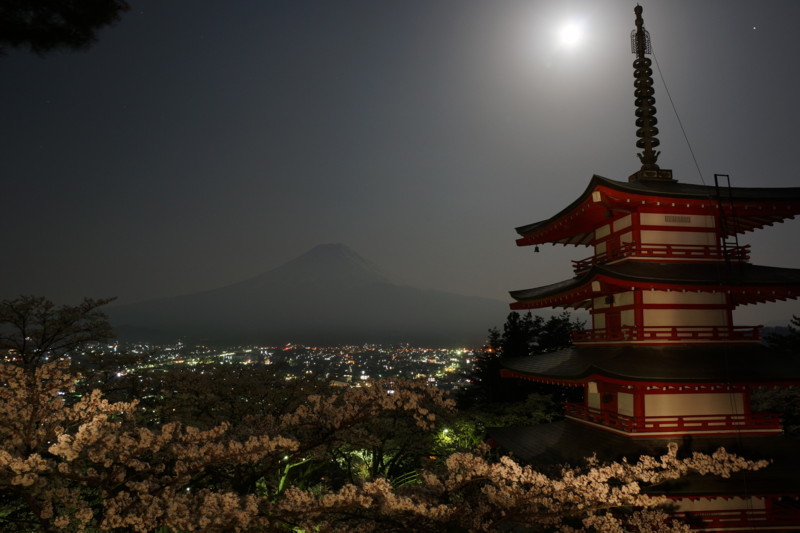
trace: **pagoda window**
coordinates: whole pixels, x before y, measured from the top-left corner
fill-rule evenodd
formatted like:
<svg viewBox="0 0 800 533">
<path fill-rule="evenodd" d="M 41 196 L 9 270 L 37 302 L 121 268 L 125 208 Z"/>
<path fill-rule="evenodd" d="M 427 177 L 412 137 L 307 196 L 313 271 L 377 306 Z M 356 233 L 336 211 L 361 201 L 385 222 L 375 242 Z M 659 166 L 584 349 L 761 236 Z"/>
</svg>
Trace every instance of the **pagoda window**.
<svg viewBox="0 0 800 533">
<path fill-rule="evenodd" d="M 654 305 L 665 304 L 670 304 L 678 306 L 683 305 L 696 305 L 723 306 L 727 304 L 727 295 L 722 292 L 694 292 L 672 291 L 648 291 L 642 291 L 643 305 L 654 304 Z"/>
<path fill-rule="evenodd" d="M 718 241 L 716 232 L 712 230 L 708 231 L 678 231 L 642 229 L 640 233 L 642 243 L 647 244 L 697 245 L 706 246 L 716 246 Z"/>
<path fill-rule="evenodd" d="M 630 393 L 620 392 L 619 391 L 617 399 L 617 412 L 621 415 L 632 417 L 634 416 L 634 395 Z"/>
<path fill-rule="evenodd" d="M 633 220 L 631 215 L 626 215 L 615 220 L 610 224 L 605 225 L 595 231 L 594 250 L 595 258 L 602 258 L 606 261 L 614 260 L 626 254 L 623 248 L 626 243 L 631 243 L 635 241 L 632 230 Z"/>
<path fill-rule="evenodd" d="M 613 230 L 615 233 L 620 231 L 631 226 L 632 224 L 632 218 L 630 214 L 628 214 L 618 219 L 613 222 Z"/>
<path fill-rule="evenodd" d="M 711 327 L 715 326 L 726 327 L 729 325 L 728 320 L 729 314 L 726 309 L 695 309 L 675 308 L 649 309 L 645 308 L 643 312 L 643 326 L 685 327 L 689 326 L 706 327 Z"/>
<path fill-rule="evenodd" d="M 634 303 L 634 295 L 633 291 L 626 291 L 614 295 L 614 305 L 618 307 L 623 307 L 632 306 Z"/>
<path fill-rule="evenodd" d="M 621 322 L 621 326 L 633 326 L 637 325 L 635 318 L 635 309 L 627 309 L 620 312 Z"/>
<path fill-rule="evenodd" d="M 586 395 L 587 407 L 595 409 L 600 409 L 601 405 L 600 393 L 596 382 L 588 382 L 586 389 Z"/>
<path fill-rule="evenodd" d="M 606 254 L 607 249 L 605 240 L 600 242 L 597 242 L 595 246 L 595 256 L 601 256 L 605 254 Z"/>
<path fill-rule="evenodd" d="M 640 224 L 643 226 L 648 226 L 667 227 L 671 226 L 701 228 L 710 228 L 712 229 L 716 227 L 714 216 L 704 215 L 671 214 L 663 213 L 640 213 Z"/>
<path fill-rule="evenodd" d="M 605 238 L 611 234 L 611 225 L 607 224 L 597 228 L 595 231 L 595 239 L 599 241 Z"/>
</svg>

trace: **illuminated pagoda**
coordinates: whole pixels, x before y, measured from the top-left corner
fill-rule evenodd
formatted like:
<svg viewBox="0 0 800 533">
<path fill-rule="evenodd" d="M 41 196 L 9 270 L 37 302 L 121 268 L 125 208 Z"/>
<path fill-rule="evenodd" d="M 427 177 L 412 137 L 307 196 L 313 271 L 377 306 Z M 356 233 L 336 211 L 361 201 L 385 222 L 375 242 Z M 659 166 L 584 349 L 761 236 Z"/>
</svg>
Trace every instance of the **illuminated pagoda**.
<svg viewBox="0 0 800 533">
<path fill-rule="evenodd" d="M 641 7 L 635 7 L 636 27 L 632 34 L 637 136 L 641 169 L 622 182 L 595 175 L 579 198 L 549 219 L 517 228 L 519 245 L 564 244 L 592 246 L 593 256 L 573 263 L 574 277 L 558 283 L 512 292 L 514 311 L 554 307 L 589 310 L 592 328 L 574 333 L 572 347 L 556 352 L 504 360 L 503 377 L 584 388 L 584 401 L 565 405 L 565 420 L 528 428 L 503 428 L 492 431 L 493 441 L 534 464 L 574 462 L 596 453 L 601 459 L 635 458 L 644 453 L 662 455 L 670 442 L 678 442 L 682 454 L 698 451 L 711 452 L 722 446 L 751 459 L 774 459 L 773 466 L 726 480 L 694 476 L 663 489 L 675 502 L 677 511 L 700 531 L 800 531 L 800 443 L 784 436 L 779 415 L 754 411 L 750 400 L 757 389 L 800 385 L 800 355 L 772 350 L 761 344 L 760 326 L 735 326 L 731 315 L 736 306 L 799 298 L 800 270 L 750 264 L 749 246 L 740 244 L 737 236 L 800 215 L 800 188 L 733 188 L 727 176 L 716 175 L 714 185 L 685 184 L 674 179 L 670 170 L 660 169 L 651 64 L 649 35 L 644 28 Z"/>
</svg>

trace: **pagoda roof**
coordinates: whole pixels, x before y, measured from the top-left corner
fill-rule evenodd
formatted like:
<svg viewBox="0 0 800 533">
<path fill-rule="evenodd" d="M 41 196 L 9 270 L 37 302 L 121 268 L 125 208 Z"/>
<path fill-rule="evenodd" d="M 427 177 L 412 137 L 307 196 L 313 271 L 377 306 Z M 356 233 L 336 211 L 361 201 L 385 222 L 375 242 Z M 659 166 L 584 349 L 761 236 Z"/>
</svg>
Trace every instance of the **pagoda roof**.
<svg viewBox="0 0 800 533">
<path fill-rule="evenodd" d="M 555 352 L 501 360 L 503 377 L 514 377 L 549 383 L 577 385 L 603 377 L 605 380 L 629 384 L 633 382 L 650 385 L 680 383 L 736 383 L 743 385 L 800 384 L 800 353 L 769 348 L 761 344 L 664 345 L 649 346 L 625 344 L 608 346 L 575 345 Z"/>
<path fill-rule="evenodd" d="M 695 435 L 683 438 L 631 438 L 569 420 L 525 427 L 515 426 L 488 429 L 490 439 L 505 450 L 511 451 L 516 458 L 540 468 L 552 467 L 558 470 L 562 464 L 578 465 L 594 453 L 600 461 L 619 461 L 626 457 L 630 463 L 642 455 L 660 456 L 666 453 L 670 442 L 678 443 L 678 457 L 687 457 L 695 451 L 710 454 L 721 447 L 751 460 L 770 459 L 774 462 L 764 469 L 733 474 L 730 479 L 692 474 L 654 488 L 649 492 L 677 497 L 735 495 L 740 494 L 800 494 L 800 463 L 796 459 L 800 451 L 800 442 L 784 436 L 749 436 L 745 435 L 704 437 Z"/>
<path fill-rule="evenodd" d="M 593 243 L 595 229 L 607 223 L 609 214 L 630 212 L 636 209 L 657 207 L 664 211 L 675 210 L 679 212 L 686 209 L 716 213 L 718 206 L 717 188 L 713 186 L 683 183 L 669 180 L 643 180 L 632 182 L 622 182 L 594 175 L 583 193 L 573 202 L 550 218 L 515 228 L 522 237 L 516 241 L 519 246 L 547 243 L 586 245 Z M 754 187 L 719 187 L 729 235 L 743 233 L 792 218 L 800 213 L 800 187 L 780 188 Z"/>
<path fill-rule="evenodd" d="M 517 301 L 511 304 L 511 309 L 527 309 L 547 307 L 591 308 L 591 298 L 634 288 L 645 290 L 668 290 L 709 292 L 730 291 L 734 305 L 791 299 L 800 297 L 800 269 L 765 266 L 746 263 L 665 263 L 646 261 L 630 260 L 614 264 L 595 264 L 585 272 L 573 278 L 552 284 L 524 290 L 511 291 L 509 295 Z"/>
</svg>

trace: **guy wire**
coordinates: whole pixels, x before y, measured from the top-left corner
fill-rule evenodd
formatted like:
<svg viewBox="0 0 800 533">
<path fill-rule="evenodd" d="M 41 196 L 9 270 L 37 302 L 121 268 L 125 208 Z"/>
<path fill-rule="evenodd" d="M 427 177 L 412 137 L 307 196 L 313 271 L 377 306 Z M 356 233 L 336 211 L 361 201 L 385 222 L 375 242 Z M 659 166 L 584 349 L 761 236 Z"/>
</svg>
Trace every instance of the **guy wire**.
<svg viewBox="0 0 800 533">
<path fill-rule="evenodd" d="M 679 125 L 692 157 L 702 184 L 706 185 L 697 159 L 682 122 L 678 113 L 676 107 L 669 91 L 664 77 L 655 53 L 651 46 L 651 51 L 661 80 Z"/>
</svg>

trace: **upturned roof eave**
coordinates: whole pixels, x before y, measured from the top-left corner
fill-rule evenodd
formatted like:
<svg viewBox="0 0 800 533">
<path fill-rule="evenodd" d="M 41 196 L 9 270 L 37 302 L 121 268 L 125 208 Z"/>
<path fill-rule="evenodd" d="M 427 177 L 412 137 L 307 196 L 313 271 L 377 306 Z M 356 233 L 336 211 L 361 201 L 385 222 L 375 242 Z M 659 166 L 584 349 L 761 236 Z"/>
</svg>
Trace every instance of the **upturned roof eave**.
<svg viewBox="0 0 800 533">
<path fill-rule="evenodd" d="M 588 185 L 581 195 L 575 200 L 556 214 L 547 219 L 537 222 L 517 227 L 515 230 L 519 235 L 524 236 L 544 226 L 553 221 L 557 220 L 573 210 L 589 197 L 594 189 L 594 187 L 598 180 L 607 181 L 612 181 L 597 175 L 593 175 Z"/>
<path fill-rule="evenodd" d="M 519 245 L 552 242 L 546 238 L 536 239 L 531 234 L 548 226 L 567 216 L 587 200 L 596 189 L 600 186 L 628 194 L 653 197 L 717 201 L 716 190 L 713 186 L 656 181 L 624 182 L 609 179 L 595 174 L 582 194 L 574 201 L 551 217 L 537 222 L 517 227 L 515 231 L 529 242 L 518 241 Z M 790 218 L 800 213 L 800 187 L 769 188 L 757 187 L 733 187 L 729 189 L 725 188 L 723 201 L 731 200 L 739 202 L 747 201 L 756 203 L 775 202 L 794 204 L 793 209 L 789 209 L 782 218 Z M 569 244 L 585 244 L 585 239 L 580 238 Z"/>
<path fill-rule="evenodd" d="M 583 289 L 589 290 L 593 281 L 619 286 L 623 281 L 643 289 L 712 290 L 727 290 L 731 288 L 754 287 L 784 288 L 788 292 L 781 297 L 794 299 L 800 297 L 800 269 L 785 268 L 746 264 L 736 265 L 731 269 L 724 264 L 666 264 L 647 262 L 629 261 L 623 264 L 611 265 L 594 265 L 584 273 L 568 280 L 529 289 L 510 291 L 510 295 L 518 305 L 512 304 L 512 309 L 543 307 L 559 307 L 570 304 L 571 299 L 565 296 L 572 293 L 576 295 Z M 560 304 L 554 304 L 548 300 L 565 294 L 564 301 Z M 603 295 L 602 291 L 596 295 Z"/>
<path fill-rule="evenodd" d="M 800 353 L 777 351 L 758 344 L 748 345 L 714 345 L 696 346 L 676 345 L 654 346 L 621 345 L 614 347 L 592 347 L 577 345 L 554 352 L 510 359 L 501 361 L 505 376 L 566 385 L 579 385 L 601 378 L 606 381 L 629 385 L 666 386 L 677 383 L 697 385 L 719 385 L 720 380 L 740 386 L 794 386 L 800 384 Z M 760 361 L 756 368 L 751 364 L 754 360 Z"/>
<path fill-rule="evenodd" d="M 509 368 L 501 368 L 501 378 L 511 378 L 524 379 L 541 383 L 568 386 L 582 386 L 590 382 L 604 381 L 611 383 L 641 387 L 667 387 L 676 385 L 707 386 L 714 386 L 719 385 L 721 379 L 725 379 L 726 384 L 744 387 L 795 387 L 800 386 L 800 376 L 787 378 L 757 379 L 750 377 L 737 379 L 725 376 L 699 378 L 689 377 L 678 377 L 666 378 L 662 376 L 643 376 L 610 371 L 598 366 L 591 366 L 578 373 L 571 375 L 566 375 L 531 372 L 527 372 Z"/>
</svg>

